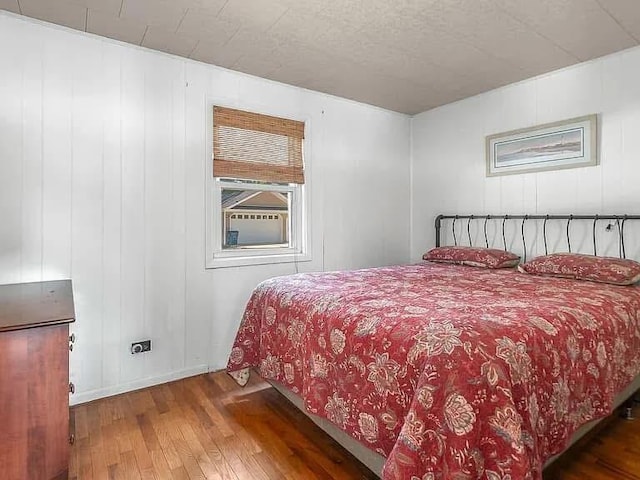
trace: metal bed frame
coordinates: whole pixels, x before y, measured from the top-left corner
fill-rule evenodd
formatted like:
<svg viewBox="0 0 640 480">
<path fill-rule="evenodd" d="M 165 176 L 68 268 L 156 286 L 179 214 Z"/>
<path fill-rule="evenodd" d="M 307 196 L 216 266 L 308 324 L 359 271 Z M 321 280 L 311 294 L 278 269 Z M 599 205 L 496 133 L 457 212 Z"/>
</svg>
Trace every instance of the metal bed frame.
<svg viewBox="0 0 640 480">
<path fill-rule="evenodd" d="M 460 244 L 456 232 L 456 224 L 460 221 L 466 221 L 466 228 L 469 245 L 473 245 L 473 239 L 471 233 L 471 225 L 473 221 L 483 222 L 483 229 L 485 246 L 489 247 L 489 236 L 487 230 L 488 221 L 502 221 L 502 239 L 505 250 L 507 246 L 505 227 L 506 222 L 510 220 L 521 221 L 520 230 L 522 237 L 522 243 L 526 250 L 525 225 L 527 221 L 542 221 L 545 252 L 548 253 L 547 236 L 546 228 L 548 221 L 566 221 L 566 231 L 568 247 L 571 251 L 570 225 L 575 220 L 593 222 L 593 252 L 597 255 L 596 225 L 600 221 L 607 221 L 616 226 L 619 234 L 619 254 L 623 259 L 626 255 L 624 243 L 624 225 L 627 220 L 640 220 L 640 215 L 438 215 L 435 220 L 436 246 L 441 246 L 442 228 L 445 221 L 452 221 L 452 231 L 455 245 Z M 369 449 L 347 435 L 330 422 L 307 411 L 301 398 L 276 381 L 269 381 L 275 388 L 323 430 L 376 474 L 380 476 L 385 460 L 380 454 Z M 614 399 L 613 408 L 618 408 L 629 400 L 640 387 L 640 375 L 633 382 Z M 582 426 L 571 438 L 567 447 L 574 444 L 598 423 L 602 420 L 596 419 Z M 546 461 L 545 468 L 554 462 L 562 453 Z M 630 414 L 630 403 L 626 403 L 625 413 Z"/>
<path fill-rule="evenodd" d="M 458 239 L 456 231 L 456 222 L 466 220 L 466 228 L 469 247 L 474 245 L 471 233 L 471 222 L 476 221 L 483 221 L 484 246 L 489 248 L 489 238 L 487 230 L 488 221 L 501 221 L 501 231 L 503 250 L 507 251 L 506 228 L 506 221 L 511 220 L 520 221 L 520 233 L 523 251 L 523 263 L 527 258 L 527 241 L 525 231 L 525 225 L 527 221 L 542 221 L 542 232 L 545 255 L 549 253 L 547 234 L 547 222 L 552 221 L 566 221 L 565 232 L 568 250 L 572 252 L 570 228 L 573 221 L 592 221 L 592 246 L 593 255 L 596 256 L 598 251 L 597 242 L 596 228 L 599 221 L 608 221 L 607 230 L 616 227 L 618 234 L 618 257 L 626 258 L 625 236 L 624 234 L 625 222 L 629 220 L 640 220 L 640 215 L 601 215 L 597 214 L 591 215 L 557 215 L 521 214 L 511 215 L 507 214 L 501 215 L 438 215 L 435 220 L 436 247 L 441 246 L 443 222 L 451 219 L 451 229 L 455 247 L 463 244 Z M 637 396 L 634 400 L 634 394 L 639 386 L 638 378 L 634 382 L 633 389 L 626 393 L 631 396 L 626 400 L 622 414 L 623 418 L 632 419 L 631 404 L 640 402 Z"/>
<path fill-rule="evenodd" d="M 626 258 L 626 253 L 624 232 L 625 222 L 629 220 L 640 220 L 640 215 L 572 215 L 554 215 L 524 214 L 510 215 L 438 215 L 435 220 L 436 247 L 441 246 L 442 226 L 444 220 L 452 220 L 452 232 L 455 246 L 461 245 L 456 235 L 456 223 L 461 220 L 466 220 L 466 227 L 469 246 L 473 246 L 471 231 L 471 221 L 482 221 L 485 246 L 489 248 L 489 242 L 487 230 L 487 225 L 490 220 L 502 220 L 501 225 L 503 248 L 507 250 L 505 227 L 507 220 L 521 220 L 520 228 L 523 251 L 523 260 L 526 261 L 527 249 L 527 244 L 525 232 L 525 225 L 527 221 L 543 221 L 542 229 L 545 253 L 548 254 L 547 228 L 548 221 L 566 221 L 566 235 L 568 251 L 572 252 L 570 229 L 571 224 L 574 220 L 585 221 L 592 221 L 592 233 L 593 255 L 597 255 L 596 227 L 599 221 L 615 222 L 618 231 L 619 241 L 619 258 Z M 611 228 L 614 224 L 608 223 L 607 229 Z"/>
</svg>

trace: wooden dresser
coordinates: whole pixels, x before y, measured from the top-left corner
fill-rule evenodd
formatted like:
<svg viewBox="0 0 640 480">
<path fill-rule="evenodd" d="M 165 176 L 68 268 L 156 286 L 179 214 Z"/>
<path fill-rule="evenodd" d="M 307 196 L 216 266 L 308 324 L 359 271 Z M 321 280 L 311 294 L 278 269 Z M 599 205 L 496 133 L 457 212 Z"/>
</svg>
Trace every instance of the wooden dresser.
<svg viewBox="0 0 640 480">
<path fill-rule="evenodd" d="M 0 285 L 0 477 L 4 480 L 37 480 L 66 479 L 68 474 L 69 448 L 69 393 L 73 388 L 69 381 L 69 352 L 73 340 L 69 335 L 69 325 L 75 318 L 71 280 Z"/>
</svg>

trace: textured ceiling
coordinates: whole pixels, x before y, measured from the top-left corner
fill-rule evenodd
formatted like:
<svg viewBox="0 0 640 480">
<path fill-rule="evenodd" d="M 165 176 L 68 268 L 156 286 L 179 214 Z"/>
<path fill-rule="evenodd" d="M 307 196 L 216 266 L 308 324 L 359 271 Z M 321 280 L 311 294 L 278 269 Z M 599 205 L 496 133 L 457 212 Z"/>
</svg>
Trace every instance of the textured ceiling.
<svg viewBox="0 0 640 480">
<path fill-rule="evenodd" d="M 275 80 L 352 99 L 405 113 L 412 114 L 526 78 L 637 45 L 640 40 L 640 0 L 0 0 L 0 8 L 54 23 Z"/>
</svg>

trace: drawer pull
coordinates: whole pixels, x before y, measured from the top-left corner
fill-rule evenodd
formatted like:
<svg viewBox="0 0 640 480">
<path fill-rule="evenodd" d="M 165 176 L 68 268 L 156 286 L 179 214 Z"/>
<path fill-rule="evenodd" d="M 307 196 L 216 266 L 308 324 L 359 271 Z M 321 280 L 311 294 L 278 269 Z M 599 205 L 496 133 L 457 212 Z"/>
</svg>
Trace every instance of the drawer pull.
<svg viewBox="0 0 640 480">
<path fill-rule="evenodd" d="M 69 345 L 69 351 L 71 351 L 72 353 L 74 346 L 74 345 L 75 344 L 71 343 Z"/>
<path fill-rule="evenodd" d="M 69 341 L 70 343 L 74 343 L 76 340 L 76 338 L 75 333 L 72 333 L 69 337 Z"/>
<path fill-rule="evenodd" d="M 69 437 L 69 444 L 73 445 L 75 442 L 75 436 L 74 434 L 70 434 Z"/>
<path fill-rule="evenodd" d="M 70 382 L 69 385 L 69 392 L 72 394 L 76 393 L 75 392 L 75 386 L 73 382 Z"/>
</svg>

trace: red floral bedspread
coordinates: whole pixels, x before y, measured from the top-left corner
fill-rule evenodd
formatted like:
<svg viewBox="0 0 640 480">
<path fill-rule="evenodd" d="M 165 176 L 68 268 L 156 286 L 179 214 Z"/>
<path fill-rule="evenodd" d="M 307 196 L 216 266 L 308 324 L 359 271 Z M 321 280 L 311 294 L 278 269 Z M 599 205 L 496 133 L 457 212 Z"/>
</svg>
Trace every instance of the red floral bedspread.
<svg viewBox="0 0 640 480">
<path fill-rule="evenodd" d="M 303 397 L 307 410 L 326 418 L 368 447 L 387 457 L 382 478 L 416 480 L 485 478 L 489 480 L 539 479 L 545 459 L 563 450 L 571 434 L 584 423 L 609 413 L 613 399 L 640 371 L 640 288 L 532 276 L 509 270 L 489 270 L 470 267 L 426 263 L 417 265 L 332 273 L 302 274 L 272 279 L 258 285 L 248 304 L 227 366 L 230 372 L 256 365 L 264 378 L 277 380 Z"/>
</svg>

